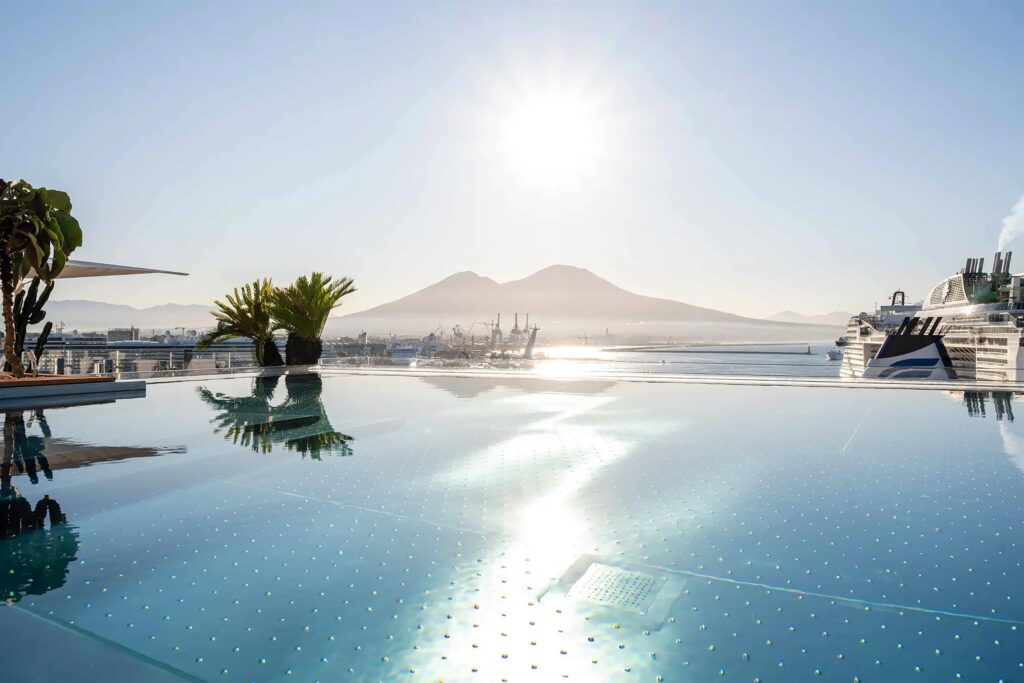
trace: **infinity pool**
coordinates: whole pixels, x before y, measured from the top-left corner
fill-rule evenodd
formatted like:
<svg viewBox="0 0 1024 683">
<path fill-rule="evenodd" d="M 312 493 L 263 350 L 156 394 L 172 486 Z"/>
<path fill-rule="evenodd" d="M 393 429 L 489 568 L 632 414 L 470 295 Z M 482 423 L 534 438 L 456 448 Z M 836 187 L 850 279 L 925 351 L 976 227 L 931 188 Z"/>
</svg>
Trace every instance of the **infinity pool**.
<svg viewBox="0 0 1024 683">
<path fill-rule="evenodd" d="M 151 384 L 147 397 L 113 404 L 7 413 L 4 496 L 57 500 L 68 522 L 0 540 L 1 586 L 9 604 L 0 608 L 0 632 L 10 647 L 3 666 L 6 680 L 88 680 L 617 681 L 911 681 L 1024 679 L 1024 421 L 1013 421 L 1013 396 L 929 391 L 692 385 L 510 379 L 290 375 Z"/>
</svg>

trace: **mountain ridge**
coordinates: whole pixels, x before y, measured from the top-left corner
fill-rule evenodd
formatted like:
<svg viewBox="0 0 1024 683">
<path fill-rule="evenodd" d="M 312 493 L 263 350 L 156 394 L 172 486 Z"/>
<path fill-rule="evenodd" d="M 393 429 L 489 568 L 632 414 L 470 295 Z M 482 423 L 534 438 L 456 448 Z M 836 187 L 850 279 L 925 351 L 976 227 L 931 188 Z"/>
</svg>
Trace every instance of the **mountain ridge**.
<svg viewBox="0 0 1024 683">
<path fill-rule="evenodd" d="M 142 308 L 86 299 L 61 299 L 48 301 L 45 307 L 46 320 L 58 325 L 63 321 L 67 329 L 77 329 L 81 331 L 101 331 L 107 329 L 133 326 L 142 329 L 167 329 L 180 326 L 191 328 L 211 327 L 213 323 L 211 313 L 214 307 L 197 304 L 164 303 Z"/>
<path fill-rule="evenodd" d="M 422 335 L 439 327 L 444 332 L 457 323 L 469 333 L 483 334 L 501 313 L 504 331 L 513 328 L 516 312 L 521 326 L 529 314 L 529 322 L 543 327 L 545 338 L 567 340 L 613 335 L 619 339 L 644 340 L 663 338 L 711 340 L 787 340 L 820 334 L 822 339 L 833 333 L 819 326 L 758 319 L 669 299 L 630 292 L 584 268 L 557 263 L 541 269 L 525 277 L 501 283 L 472 271 L 461 271 L 395 300 L 364 310 L 330 319 L 328 329 L 332 334 L 355 335 L 365 331 L 372 335 L 389 334 Z"/>
<path fill-rule="evenodd" d="M 526 277 L 501 283 L 471 271 L 461 271 L 396 300 L 340 317 L 350 320 L 397 316 L 446 315 L 453 319 L 460 316 L 518 312 L 558 319 L 604 317 L 614 320 L 630 319 L 641 321 L 655 320 L 759 323 L 764 321 L 673 300 L 637 294 L 628 291 L 583 268 L 556 263 Z"/>
<path fill-rule="evenodd" d="M 584 268 L 556 263 L 530 275 L 501 283 L 470 270 L 456 272 L 405 296 L 368 309 L 344 315 L 341 308 L 328 321 L 326 335 L 353 335 L 365 330 L 372 334 L 422 334 L 440 325 L 445 329 L 457 323 L 468 329 L 474 324 L 487 326 L 501 312 L 505 330 L 513 326 L 512 314 L 519 312 L 521 325 L 526 323 L 525 315 L 545 329 L 545 334 L 598 334 L 611 327 L 620 334 L 638 336 L 681 335 L 704 339 L 728 334 L 736 338 L 760 338 L 768 334 L 788 336 L 810 334 L 814 328 L 841 324 L 823 317 L 805 316 L 791 311 L 775 314 L 786 319 L 758 319 L 669 299 L 632 293 Z M 182 326 L 194 329 L 209 328 L 213 323 L 213 305 L 166 303 L 142 308 L 85 299 L 51 300 L 47 306 L 47 320 L 70 329 L 97 331 L 117 327 L 163 330 Z M 842 316 L 842 325 L 850 315 L 838 311 L 829 316 Z"/>
</svg>

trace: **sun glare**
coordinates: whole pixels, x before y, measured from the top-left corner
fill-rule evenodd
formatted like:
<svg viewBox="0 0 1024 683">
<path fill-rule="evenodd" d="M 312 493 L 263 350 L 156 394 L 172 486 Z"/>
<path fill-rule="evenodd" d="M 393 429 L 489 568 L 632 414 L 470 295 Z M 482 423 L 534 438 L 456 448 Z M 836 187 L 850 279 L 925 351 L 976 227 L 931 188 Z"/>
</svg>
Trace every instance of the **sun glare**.
<svg viewBox="0 0 1024 683">
<path fill-rule="evenodd" d="M 614 119 L 610 114 L 610 93 L 606 80 L 596 80 L 583 74 L 574 75 L 542 72 L 529 75 L 515 74 L 505 78 L 493 78 L 478 119 L 483 125 L 480 141 L 489 154 L 489 160 L 507 179 L 542 188 L 563 189 L 578 185 L 606 169 L 615 138 L 612 130 Z"/>
<path fill-rule="evenodd" d="M 602 143 L 598 114 L 593 105 L 578 95 L 566 92 L 528 95 L 513 105 L 503 123 L 501 133 L 501 144 L 503 153 L 512 170 L 526 179 L 545 184 L 559 184 L 578 179 L 590 169 L 595 162 Z"/>
</svg>

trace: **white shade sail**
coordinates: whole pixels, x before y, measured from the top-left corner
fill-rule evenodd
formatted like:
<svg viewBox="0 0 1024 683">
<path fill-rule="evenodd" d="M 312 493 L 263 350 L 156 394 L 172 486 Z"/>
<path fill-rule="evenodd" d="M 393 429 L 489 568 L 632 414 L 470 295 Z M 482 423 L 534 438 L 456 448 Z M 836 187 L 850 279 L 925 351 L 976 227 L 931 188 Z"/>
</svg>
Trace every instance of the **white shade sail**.
<svg viewBox="0 0 1024 683">
<path fill-rule="evenodd" d="M 146 274 L 165 274 L 183 276 L 187 276 L 187 273 L 174 271 L 101 263 L 73 260 L 68 260 L 58 278 L 74 278 L 108 276 Z M 35 274 L 30 273 L 29 277 Z"/>
</svg>

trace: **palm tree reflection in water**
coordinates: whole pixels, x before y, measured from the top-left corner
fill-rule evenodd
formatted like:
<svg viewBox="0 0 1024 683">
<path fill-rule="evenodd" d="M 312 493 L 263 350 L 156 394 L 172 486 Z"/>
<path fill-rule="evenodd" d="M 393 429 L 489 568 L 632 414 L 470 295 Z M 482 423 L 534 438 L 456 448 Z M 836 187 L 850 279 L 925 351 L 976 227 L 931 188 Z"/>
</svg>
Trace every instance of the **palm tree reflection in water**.
<svg viewBox="0 0 1024 683">
<path fill-rule="evenodd" d="M 226 439 L 251 449 L 255 452 L 271 453 L 275 443 L 319 461 L 322 454 L 349 456 L 353 454 L 350 443 L 355 437 L 335 431 L 331 425 L 321 399 L 323 389 L 321 376 L 317 375 L 289 375 L 284 376 L 285 395 L 279 403 L 273 402 L 282 376 L 265 376 L 255 378 L 251 396 L 236 397 L 210 391 L 207 387 L 197 388 L 200 398 L 219 412 L 210 422 L 215 425 L 215 433 L 223 433 Z"/>
</svg>

